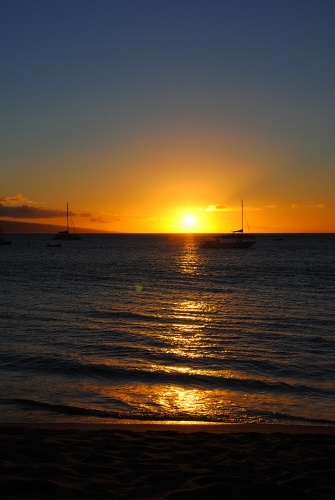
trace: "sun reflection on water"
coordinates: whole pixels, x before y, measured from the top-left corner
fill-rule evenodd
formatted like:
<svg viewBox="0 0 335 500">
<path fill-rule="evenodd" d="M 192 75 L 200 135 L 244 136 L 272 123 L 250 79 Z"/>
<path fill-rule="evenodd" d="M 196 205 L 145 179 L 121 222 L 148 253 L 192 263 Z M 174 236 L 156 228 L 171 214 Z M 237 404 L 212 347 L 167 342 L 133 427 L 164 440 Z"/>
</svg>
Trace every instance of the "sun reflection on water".
<svg viewBox="0 0 335 500">
<path fill-rule="evenodd" d="M 203 413 L 204 409 L 204 391 L 197 389 L 186 389 L 176 386 L 170 386 L 159 393 L 157 400 L 157 404 L 168 413 L 169 412 L 185 412 L 188 414 L 195 414 L 197 415 Z M 206 404 L 206 412 L 209 410 Z"/>
<path fill-rule="evenodd" d="M 182 273 L 191 274 L 196 274 L 200 265 L 202 261 L 199 254 L 198 249 L 198 243 L 196 239 L 191 235 L 183 241 L 183 246 L 182 251 L 178 255 L 176 263 Z"/>
<path fill-rule="evenodd" d="M 254 406 L 254 401 L 257 395 L 248 395 L 243 392 L 220 389 L 208 389 L 208 390 L 191 387 L 186 388 L 175 384 L 169 386 L 163 385 L 156 385 L 152 386 L 142 385 L 129 391 L 129 387 L 124 393 L 124 403 L 131 405 L 136 399 L 135 403 L 142 417 L 176 420 L 183 420 L 187 421 L 198 420 L 209 422 L 228 421 L 238 423 L 246 412 Z M 250 421 L 257 421 L 258 416 L 250 417 Z"/>
<path fill-rule="evenodd" d="M 223 415 L 232 411 L 231 404 L 231 397 L 234 395 L 228 391 L 218 390 L 206 390 L 195 388 L 184 388 L 178 385 L 156 385 L 152 386 L 147 384 L 124 384 L 117 386 L 113 386 L 95 387 L 95 390 L 102 396 L 109 399 L 112 403 L 118 401 L 122 402 L 120 409 L 121 412 L 127 412 L 127 407 L 130 411 L 134 404 L 136 411 L 137 417 L 176 419 L 194 420 L 199 418 L 205 421 L 217 421 L 219 415 Z"/>
<path fill-rule="evenodd" d="M 173 303 L 172 310 L 173 327 L 169 336 L 169 344 L 166 348 L 167 352 L 173 353 L 178 356 L 201 357 L 207 351 L 208 341 L 208 334 L 205 330 L 207 324 L 211 321 L 211 317 L 215 312 L 212 305 L 203 300 L 189 299 L 183 299 Z"/>
</svg>

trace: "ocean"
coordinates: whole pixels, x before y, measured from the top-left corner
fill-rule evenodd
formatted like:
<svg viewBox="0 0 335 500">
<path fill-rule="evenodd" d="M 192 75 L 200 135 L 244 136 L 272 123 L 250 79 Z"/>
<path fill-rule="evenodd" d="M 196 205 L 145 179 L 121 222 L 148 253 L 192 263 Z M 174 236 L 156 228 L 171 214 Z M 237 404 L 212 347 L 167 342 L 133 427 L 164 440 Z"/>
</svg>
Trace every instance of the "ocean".
<svg viewBox="0 0 335 500">
<path fill-rule="evenodd" d="M 47 247 L 51 235 L 11 235 L 12 245 L 0 247 L 1 276 L 0 325 L 0 419 L 2 423 L 82 422 L 88 423 L 143 422 L 270 423 L 335 426 L 335 234 L 312 234 L 257 235 L 257 243 L 248 250 L 201 249 L 199 244 L 204 235 L 126 235 L 122 234 L 82 235 L 81 241 L 63 241 L 60 248 Z"/>
</svg>

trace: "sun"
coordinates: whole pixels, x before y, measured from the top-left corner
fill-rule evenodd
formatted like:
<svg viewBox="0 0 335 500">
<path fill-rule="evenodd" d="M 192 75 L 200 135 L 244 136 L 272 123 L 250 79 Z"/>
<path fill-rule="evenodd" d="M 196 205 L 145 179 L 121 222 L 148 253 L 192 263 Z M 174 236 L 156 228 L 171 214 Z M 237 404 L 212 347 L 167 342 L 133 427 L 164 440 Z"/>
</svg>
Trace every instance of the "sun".
<svg viewBox="0 0 335 500">
<path fill-rule="evenodd" d="M 192 214 L 188 214 L 184 216 L 183 221 L 184 225 L 189 228 L 193 228 L 196 224 L 196 217 Z"/>
</svg>

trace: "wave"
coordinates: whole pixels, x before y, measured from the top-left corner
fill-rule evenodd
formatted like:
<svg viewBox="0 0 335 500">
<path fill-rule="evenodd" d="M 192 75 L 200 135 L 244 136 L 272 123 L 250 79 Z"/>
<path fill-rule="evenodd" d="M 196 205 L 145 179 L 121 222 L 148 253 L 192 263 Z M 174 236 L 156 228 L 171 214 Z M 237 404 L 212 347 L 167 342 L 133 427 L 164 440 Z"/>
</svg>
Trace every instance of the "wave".
<svg viewBox="0 0 335 500">
<path fill-rule="evenodd" d="M 254 378 L 244 374 L 242 378 L 238 372 L 234 373 L 231 366 L 229 376 L 218 369 L 216 374 L 215 366 L 211 366 L 209 373 L 206 373 L 206 369 L 191 368 L 186 372 L 175 369 L 170 365 L 160 367 L 157 365 L 153 368 L 137 367 L 134 360 L 127 366 L 99 363 L 84 363 L 74 359 L 55 357 L 44 357 L 17 355 L 11 355 L 6 357 L 0 365 L 0 370 L 4 371 L 17 372 L 21 374 L 26 373 L 31 376 L 35 374 L 39 375 L 43 374 L 50 375 L 56 378 L 95 381 L 103 380 L 107 383 L 118 384 L 132 383 L 153 385 L 158 384 L 174 384 L 184 388 L 197 388 L 203 390 L 213 389 L 233 391 L 245 391 L 249 394 L 258 393 L 268 393 L 274 396 L 278 394 L 315 397 L 335 398 L 335 391 L 332 386 L 325 387 L 299 383 L 295 380 L 285 381 L 261 379 L 259 375 Z"/>
<path fill-rule="evenodd" d="M 105 410 L 94 408 L 61 404 L 52 404 L 37 400 L 20 398 L 0 399 L 0 405 L 5 406 L 11 406 L 27 412 L 32 411 L 38 411 L 40 415 L 47 414 L 55 414 L 59 416 L 76 417 L 88 417 L 95 420 L 141 421 L 170 422 L 197 422 L 234 423 L 241 423 L 239 416 L 234 420 L 230 415 L 228 420 L 224 415 L 216 415 L 216 417 L 204 415 L 194 415 L 185 411 L 184 412 L 162 413 L 143 411 L 135 409 L 121 411 Z M 290 424 L 294 423 L 297 424 L 330 426 L 335 425 L 335 420 L 330 420 L 299 417 L 288 414 L 276 412 L 266 412 L 258 413 L 257 411 L 244 415 L 244 422 L 253 423 L 263 423 L 268 422 Z"/>
</svg>

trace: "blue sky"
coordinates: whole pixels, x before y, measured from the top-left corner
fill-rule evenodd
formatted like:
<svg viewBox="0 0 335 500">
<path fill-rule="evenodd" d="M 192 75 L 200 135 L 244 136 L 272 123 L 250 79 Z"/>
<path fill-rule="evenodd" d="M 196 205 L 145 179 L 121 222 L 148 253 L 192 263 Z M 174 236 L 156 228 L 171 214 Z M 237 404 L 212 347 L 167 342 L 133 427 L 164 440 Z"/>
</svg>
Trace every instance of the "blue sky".
<svg viewBox="0 0 335 500">
<path fill-rule="evenodd" d="M 220 224 L 230 222 L 243 197 L 259 231 L 295 231 L 314 220 L 311 230 L 335 230 L 334 177 L 335 144 L 333 139 L 335 102 L 334 28 L 335 2 L 326 0 L 283 1 L 118 0 L 60 0 L 56 1 L 2 0 L 0 7 L 1 107 L 0 164 L 2 179 L 0 190 L 0 217 L 18 216 L 17 206 L 25 206 L 28 221 L 30 206 L 32 218 L 49 223 L 60 223 L 55 217 L 70 202 L 83 227 L 131 231 L 173 231 L 179 228 L 177 218 L 187 211 L 197 213 L 202 220 L 199 231 L 220 229 Z M 205 220 L 205 213 L 211 213 L 212 220 Z"/>
</svg>

